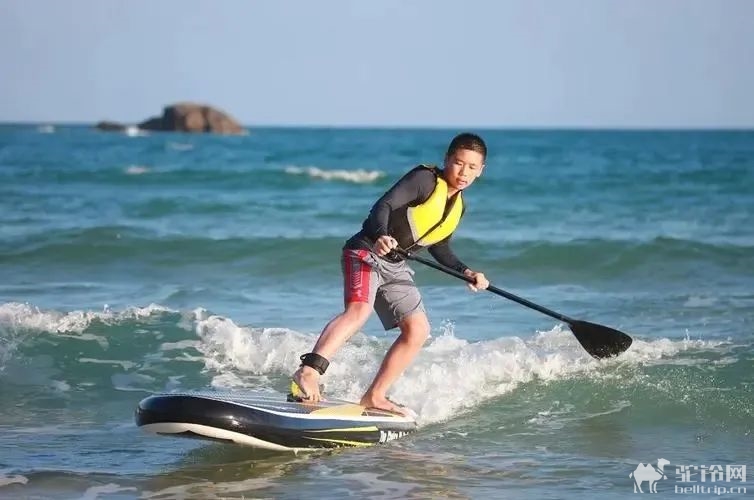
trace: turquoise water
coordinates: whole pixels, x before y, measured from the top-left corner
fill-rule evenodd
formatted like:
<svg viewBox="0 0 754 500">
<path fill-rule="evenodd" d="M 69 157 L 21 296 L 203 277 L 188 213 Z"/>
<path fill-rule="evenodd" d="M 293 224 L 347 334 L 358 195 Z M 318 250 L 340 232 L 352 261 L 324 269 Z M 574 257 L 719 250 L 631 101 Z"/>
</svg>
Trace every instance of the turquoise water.
<svg viewBox="0 0 754 500">
<path fill-rule="evenodd" d="M 438 162 L 455 130 L 252 129 L 247 137 L 105 134 L 84 127 L 58 126 L 51 130 L 7 125 L 0 132 L 0 498 L 299 498 L 302 491 L 327 491 L 327 497 L 620 498 L 634 490 L 629 474 L 642 462 L 671 461 L 657 491 L 673 492 L 677 465 L 754 465 L 754 271 L 754 132 L 480 131 L 491 150 L 483 177 L 467 191 L 467 214 L 453 244 L 459 256 L 498 286 L 570 316 L 616 327 L 635 337 L 634 346 L 620 358 L 597 363 L 584 352 L 563 324 L 489 293 L 470 293 L 460 281 L 414 263 L 432 325 L 432 337 L 391 394 L 420 413 L 421 432 L 378 448 L 292 456 L 144 434 L 132 424 L 135 404 L 152 391 L 218 388 L 284 392 L 298 355 L 310 349 L 323 325 L 342 307 L 339 248 L 359 227 L 371 204 L 403 173 L 419 162 Z M 370 381 L 393 338 L 374 317 L 335 358 L 323 381 L 328 394 L 357 399 Z"/>
</svg>

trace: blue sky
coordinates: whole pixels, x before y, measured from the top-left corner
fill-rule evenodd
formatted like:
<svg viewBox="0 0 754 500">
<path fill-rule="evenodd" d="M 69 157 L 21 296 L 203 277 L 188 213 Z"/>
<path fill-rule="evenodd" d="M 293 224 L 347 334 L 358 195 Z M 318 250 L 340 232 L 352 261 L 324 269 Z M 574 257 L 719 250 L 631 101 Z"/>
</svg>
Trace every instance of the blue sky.
<svg viewBox="0 0 754 500">
<path fill-rule="evenodd" d="M 164 104 L 191 99 L 220 107 L 247 125 L 324 125 L 534 127 L 754 127 L 754 1 L 744 0 L 529 0 L 441 0 L 201 1 L 3 0 L 0 13 L 0 121 L 95 121 L 103 118 L 133 123 L 158 113 Z"/>
</svg>

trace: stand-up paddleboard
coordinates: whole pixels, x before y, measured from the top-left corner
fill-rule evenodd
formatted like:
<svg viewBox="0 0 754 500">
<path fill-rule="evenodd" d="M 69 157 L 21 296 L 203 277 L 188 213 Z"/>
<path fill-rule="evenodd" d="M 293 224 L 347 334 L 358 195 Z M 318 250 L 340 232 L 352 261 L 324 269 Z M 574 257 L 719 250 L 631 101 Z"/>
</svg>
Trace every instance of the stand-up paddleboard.
<svg viewBox="0 0 754 500">
<path fill-rule="evenodd" d="M 271 450 L 285 450 L 298 451 L 322 448 L 369 446 L 400 438 L 417 429 L 415 418 L 383 410 L 369 409 L 352 402 L 335 399 L 314 403 L 303 403 L 286 401 L 273 395 L 200 392 L 190 393 L 156 394 L 143 399 L 135 411 L 135 423 L 147 432 L 233 443 Z"/>
</svg>

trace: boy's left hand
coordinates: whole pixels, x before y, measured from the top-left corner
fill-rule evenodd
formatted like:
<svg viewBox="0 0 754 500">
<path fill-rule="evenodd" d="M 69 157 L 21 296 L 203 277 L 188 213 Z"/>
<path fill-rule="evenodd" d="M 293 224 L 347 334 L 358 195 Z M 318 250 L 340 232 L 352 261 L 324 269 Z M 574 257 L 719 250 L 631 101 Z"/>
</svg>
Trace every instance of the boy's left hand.
<svg viewBox="0 0 754 500">
<path fill-rule="evenodd" d="M 468 283 L 469 289 L 473 291 L 484 290 L 489 286 L 489 282 L 486 278 L 483 273 L 473 271 L 468 269 L 463 273 L 467 276 L 474 279 L 476 281 L 473 283 Z"/>
</svg>

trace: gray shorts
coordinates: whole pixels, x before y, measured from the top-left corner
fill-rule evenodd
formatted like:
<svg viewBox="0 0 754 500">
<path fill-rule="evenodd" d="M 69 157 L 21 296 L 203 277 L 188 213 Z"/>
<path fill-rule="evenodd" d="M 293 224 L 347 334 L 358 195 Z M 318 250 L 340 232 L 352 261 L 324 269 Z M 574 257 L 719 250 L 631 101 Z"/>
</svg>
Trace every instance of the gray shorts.
<svg viewBox="0 0 754 500">
<path fill-rule="evenodd" d="M 414 272 L 405 261 L 391 262 L 379 257 L 369 249 L 344 249 L 341 260 L 344 279 L 344 300 L 346 304 L 353 302 L 368 303 L 373 306 L 386 331 L 395 328 L 406 317 L 414 313 L 425 312 L 420 293 L 413 280 Z"/>
</svg>

